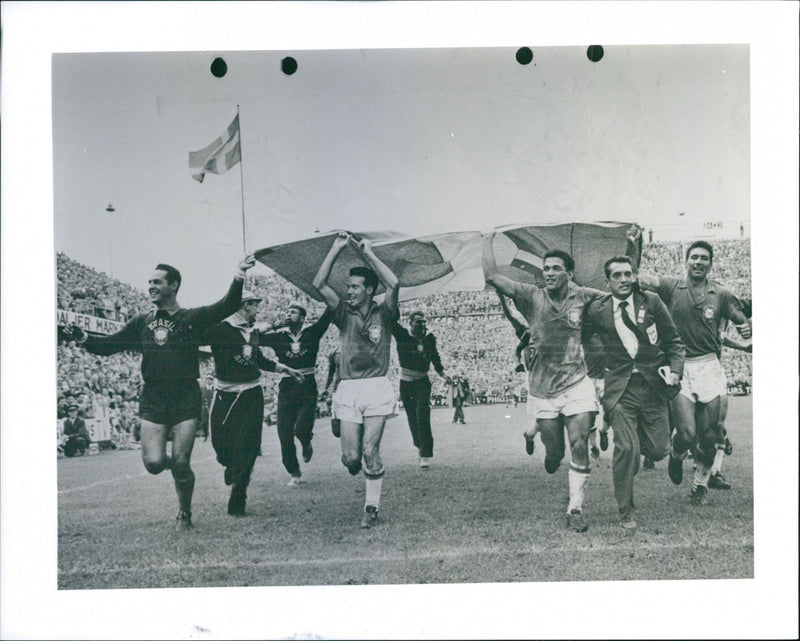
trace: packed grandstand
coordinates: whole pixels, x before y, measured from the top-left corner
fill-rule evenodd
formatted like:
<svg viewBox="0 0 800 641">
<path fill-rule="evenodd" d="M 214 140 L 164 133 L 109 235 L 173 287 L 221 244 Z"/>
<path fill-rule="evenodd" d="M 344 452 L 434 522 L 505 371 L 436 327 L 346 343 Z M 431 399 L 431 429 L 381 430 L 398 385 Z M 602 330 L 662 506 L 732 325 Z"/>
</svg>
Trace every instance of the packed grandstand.
<svg viewBox="0 0 800 641">
<path fill-rule="evenodd" d="M 524 396 L 524 374 L 515 372 L 514 350 L 517 342 L 513 329 L 503 315 L 496 294 L 491 291 L 447 292 L 401 304 L 401 323 L 406 324 L 409 312 L 420 309 L 428 315 L 428 327 L 436 336 L 443 363 L 449 372 L 460 373 L 469 380 L 472 403 L 510 402 L 514 395 Z M 138 440 L 138 400 L 141 382 L 139 353 L 126 352 L 108 357 L 95 356 L 62 339 L 59 334 L 57 353 L 58 419 L 64 418 L 68 405 L 77 404 L 83 417 L 101 419 L 110 426 L 108 443 L 123 444 Z M 150 309 L 145 291 L 117 281 L 60 253 L 57 257 L 58 310 L 122 323 L 136 314 Z M 309 321 L 320 315 L 324 307 L 273 272 L 259 268 L 259 273 L 248 277 L 247 287 L 265 300 L 259 313 L 259 320 L 277 321 L 283 318 L 290 303 L 299 301 L 307 307 Z M 751 301 L 750 240 L 715 240 L 712 277 L 726 286 L 742 300 Z M 682 275 L 684 271 L 681 242 L 656 242 L 644 245 L 640 270 L 658 275 Z M 751 355 L 744 352 L 725 348 L 721 357 L 731 393 L 749 393 L 752 386 Z M 317 378 L 321 391 L 327 376 L 327 355 L 338 342 L 338 330 L 332 325 L 321 344 Z M 276 397 L 277 377 L 265 373 L 263 380 L 267 410 L 265 417 L 267 422 Z M 434 405 L 446 402 L 446 384 L 439 376 L 432 375 Z M 201 385 L 206 385 L 213 368 L 210 356 L 201 353 Z M 393 347 L 390 379 L 399 381 L 399 368 Z"/>
</svg>

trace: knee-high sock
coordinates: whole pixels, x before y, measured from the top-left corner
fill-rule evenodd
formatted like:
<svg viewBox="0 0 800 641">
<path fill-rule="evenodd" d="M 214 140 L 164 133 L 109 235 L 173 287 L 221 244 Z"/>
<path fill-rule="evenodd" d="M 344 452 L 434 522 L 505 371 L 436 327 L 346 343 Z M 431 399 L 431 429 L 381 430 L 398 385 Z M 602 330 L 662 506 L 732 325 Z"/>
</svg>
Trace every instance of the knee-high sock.
<svg viewBox="0 0 800 641">
<path fill-rule="evenodd" d="M 380 502 L 384 472 L 383 468 L 376 473 L 368 472 L 365 468 L 365 507 L 369 505 L 379 508 Z"/>
<path fill-rule="evenodd" d="M 705 465 L 699 461 L 695 461 L 696 465 L 692 487 L 693 490 L 700 486 L 704 486 L 707 487 L 710 475 L 711 475 L 711 468 Z"/>
<path fill-rule="evenodd" d="M 717 448 L 714 460 L 710 472 L 712 476 L 717 473 L 721 471 L 722 462 L 725 456 L 724 449 Z"/>
<path fill-rule="evenodd" d="M 180 509 L 191 513 L 191 508 L 194 485 L 195 485 L 195 473 L 190 469 L 187 475 L 180 478 L 176 477 L 173 470 L 173 476 L 175 488 L 178 498 Z"/>
<path fill-rule="evenodd" d="M 574 509 L 582 511 L 585 494 L 585 488 L 588 481 L 590 470 L 588 467 L 581 467 L 571 463 L 568 471 L 569 489 L 569 504 L 567 510 L 568 515 Z"/>
</svg>

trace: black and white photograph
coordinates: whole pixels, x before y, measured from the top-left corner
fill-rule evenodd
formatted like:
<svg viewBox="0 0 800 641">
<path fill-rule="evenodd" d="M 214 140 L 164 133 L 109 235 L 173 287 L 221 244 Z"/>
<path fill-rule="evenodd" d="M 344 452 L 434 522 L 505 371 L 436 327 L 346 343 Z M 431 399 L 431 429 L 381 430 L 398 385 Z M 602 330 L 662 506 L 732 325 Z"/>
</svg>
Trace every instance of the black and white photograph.
<svg viewBox="0 0 800 641">
<path fill-rule="evenodd" d="M 626 3 L 630 24 L 612 29 L 610 17 L 627 15 L 617 3 L 387 3 L 67 4 L 74 13 L 33 3 L 6 3 L 4 50 L 35 53 L 33 82 L 17 58 L 4 57 L 3 182 L 3 596 L 3 638 L 589 638 L 793 637 L 797 629 L 797 304 L 797 96 L 768 100 L 775 82 L 765 48 L 797 55 L 797 34 L 770 39 L 779 4 L 745 5 L 750 23 L 699 22 L 733 16 L 732 2 L 698 6 Z M 19 95 L 31 81 L 37 110 L 26 114 Z M 83 40 L 62 27 L 95 18 Z M 41 43 L 17 41 L 33 24 L 42 27 Z M 51 616 L 36 620 L 37 592 Z M 36 359 L 22 347 L 36 335 Z M 679 35 L 682 15 L 695 26 Z"/>
</svg>

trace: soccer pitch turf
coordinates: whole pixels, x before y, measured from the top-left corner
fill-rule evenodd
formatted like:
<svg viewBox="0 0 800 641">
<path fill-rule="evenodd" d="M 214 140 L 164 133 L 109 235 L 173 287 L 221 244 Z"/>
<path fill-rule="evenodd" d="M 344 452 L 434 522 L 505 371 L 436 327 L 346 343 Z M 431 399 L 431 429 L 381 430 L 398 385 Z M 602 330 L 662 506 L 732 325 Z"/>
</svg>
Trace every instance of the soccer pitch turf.
<svg viewBox="0 0 800 641">
<path fill-rule="evenodd" d="M 567 460 L 552 477 L 543 470 L 544 447 L 537 436 L 534 456 L 526 455 L 522 433 L 529 423 L 523 406 L 467 406 L 467 425 L 452 424 L 452 409 L 433 409 L 432 420 L 436 446 L 432 469 L 420 469 L 403 413 L 387 423 L 381 450 L 386 467 L 379 526 L 366 531 L 359 528 L 364 495 L 364 476 L 350 477 L 340 461 L 340 443 L 331 434 L 328 418 L 316 421 L 313 461 L 302 465 L 303 483 L 297 488 L 288 487 L 274 426 L 265 429 L 249 492 L 247 519 L 227 516 L 227 492 L 210 441 L 196 440 L 192 463 L 197 477 L 193 508 L 194 531 L 182 534 L 173 530 L 177 505 L 170 473 L 154 477 L 145 472 L 138 451 L 105 451 L 96 456 L 58 460 L 58 585 L 59 589 L 518 582 L 554 581 L 752 578 L 754 572 L 752 418 L 752 397 L 732 397 L 726 426 L 735 449 L 722 468 L 734 489 L 710 492 L 707 506 L 690 506 L 691 461 L 685 463 L 683 485 L 674 487 L 667 476 L 666 461 L 657 462 L 655 471 L 640 471 L 635 482 L 638 530 L 631 534 L 619 527 L 611 474 L 612 445 L 594 462 L 585 503 L 589 532 L 579 534 L 566 530 L 565 514 L 568 497 Z"/>
</svg>

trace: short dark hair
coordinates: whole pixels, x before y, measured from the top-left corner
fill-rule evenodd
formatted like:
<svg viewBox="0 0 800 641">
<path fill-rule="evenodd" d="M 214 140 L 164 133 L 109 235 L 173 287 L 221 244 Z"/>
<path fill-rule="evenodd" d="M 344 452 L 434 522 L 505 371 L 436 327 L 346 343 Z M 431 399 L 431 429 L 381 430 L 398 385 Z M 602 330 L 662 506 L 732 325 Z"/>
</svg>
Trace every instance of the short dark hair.
<svg viewBox="0 0 800 641">
<path fill-rule="evenodd" d="M 176 291 L 180 288 L 181 282 L 181 274 L 177 269 L 170 265 L 164 263 L 160 263 L 154 268 L 157 270 L 164 271 L 166 275 L 165 277 L 168 284 L 177 283 L 178 287 L 177 286 Z"/>
<path fill-rule="evenodd" d="M 420 317 L 424 320 L 425 314 L 420 310 L 416 310 L 412 312 L 411 312 L 409 316 L 409 323 L 413 323 L 415 318 Z"/>
<path fill-rule="evenodd" d="M 566 271 L 574 271 L 574 261 L 570 254 L 565 251 L 556 249 L 553 249 L 546 252 L 543 257 L 543 263 L 548 258 L 558 258 L 562 260 L 564 264 Z"/>
<path fill-rule="evenodd" d="M 372 269 L 362 266 L 354 266 L 349 271 L 349 275 L 352 276 L 364 278 L 364 283 L 365 287 L 372 287 L 373 295 L 377 289 L 378 283 L 378 278 L 376 274 Z"/>
<path fill-rule="evenodd" d="M 632 259 L 628 256 L 617 255 L 610 258 L 604 264 L 604 270 L 606 278 L 610 278 L 610 265 L 614 263 L 626 263 L 630 265 L 634 273 L 636 273 L 636 267 L 633 263 Z"/>
<path fill-rule="evenodd" d="M 710 264 L 713 264 L 713 249 L 711 245 L 707 242 L 703 240 L 696 240 L 690 244 L 686 252 L 685 259 L 687 260 L 692 250 L 697 247 L 705 249 L 709 254 L 709 259 Z"/>
<path fill-rule="evenodd" d="M 305 308 L 299 304 L 292 304 L 288 306 L 290 310 L 293 309 L 297 310 L 304 318 L 306 317 L 307 313 Z"/>
</svg>

